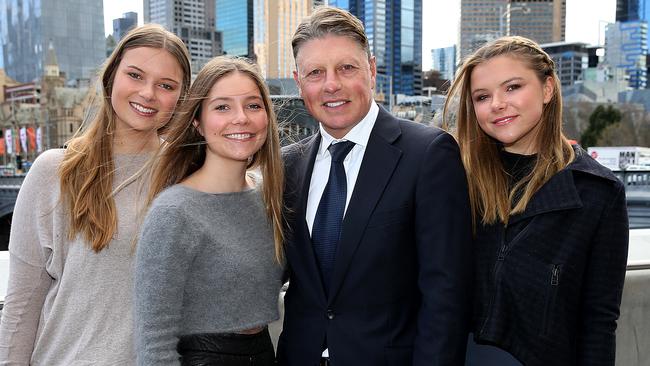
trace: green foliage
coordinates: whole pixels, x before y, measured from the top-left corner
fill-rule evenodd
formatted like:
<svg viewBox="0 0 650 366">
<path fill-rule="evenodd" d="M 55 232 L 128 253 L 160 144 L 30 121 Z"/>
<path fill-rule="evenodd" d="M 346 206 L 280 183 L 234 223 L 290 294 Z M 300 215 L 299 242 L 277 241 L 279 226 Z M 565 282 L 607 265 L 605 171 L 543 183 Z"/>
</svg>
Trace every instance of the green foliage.
<svg viewBox="0 0 650 366">
<path fill-rule="evenodd" d="M 583 148 L 585 148 L 592 146 L 596 146 L 603 133 L 608 126 L 615 125 L 621 121 L 622 115 L 620 111 L 610 105 L 606 107 L 599 105 L 589 117 L 589 124 L 586 130 L 582 133 L 580 141 Z"/>
</svg>

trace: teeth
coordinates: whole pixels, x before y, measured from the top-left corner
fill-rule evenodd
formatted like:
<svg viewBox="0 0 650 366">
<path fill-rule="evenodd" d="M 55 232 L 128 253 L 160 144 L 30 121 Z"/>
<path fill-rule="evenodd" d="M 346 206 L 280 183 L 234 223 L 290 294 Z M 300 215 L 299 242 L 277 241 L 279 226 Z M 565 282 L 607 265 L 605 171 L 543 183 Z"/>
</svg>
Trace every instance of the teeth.
<svg viewBox="0 0 650 366">
<path fill-rule="evenodd" d="M 155 109 L 147 108 L 138 104 L 134 103 L 130 103 L 130 105 L 140 112 L 150 114 L 156 112 L 156 110 Z"/>
<path fill-rule="evenodd" d="M 341 102 L 336 102 L 326 103 L 324 104 L 328 107 L 337 107 L 344 104 L 346 102 L 342 101 L 339 101 Z"/>
<path fill-rule="evenodd" d="M 242 140 L 247 139 L 252 137 L 252 134 L 248 133 L 237 133 L 235 134 L 226 134 L 225 137 L 232 139 Z"/>
</svg>

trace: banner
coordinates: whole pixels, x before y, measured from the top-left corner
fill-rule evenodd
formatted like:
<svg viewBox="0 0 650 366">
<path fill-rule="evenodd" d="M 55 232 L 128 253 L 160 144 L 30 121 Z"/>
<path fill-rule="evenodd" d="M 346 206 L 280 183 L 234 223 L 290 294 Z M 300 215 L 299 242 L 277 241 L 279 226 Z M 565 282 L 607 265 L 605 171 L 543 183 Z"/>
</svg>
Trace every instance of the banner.
<svg viewBox="0 0 650 366">
<path fill-rule="evenodd" d="M 22 150 L 25 154 L 28 152 L 27 143 L 27 134 L 26 129 L 27 128 L 23 127 L 21 129 L 20 127 L 19 134 L 20 142 Z"/>
<path fill-rule="evenodd" d="M 43 146 L 42 141 L 43 137 L 42 135 L 42 131 L 41 127 L 38 127 L 36 131 L 36 141 L 37 153 L 41 153 L 43 150 Z"/>
<path fill-rule="evenodd" d="M 11 129 L 7 129 L 5 132 L 5 138 L 6 150 L 6 154 L 12 154 L 14 153 L 13 146 L 13 138 L 12 131 Z"/>
<path fill-rule="evenodd" d="M 0 137 L 0 155 L 4 155 L 6 152 L 5 144 L 5 140 L 4 137 Z"/>
<path fill-rule="evenodd" d="M 28 151 L 32 152 L 36 151 L 37 148 L 36 143 L 36 137 L 35 130 L 32 126 L 27 128 L 27 133 Z"/>
</svg>

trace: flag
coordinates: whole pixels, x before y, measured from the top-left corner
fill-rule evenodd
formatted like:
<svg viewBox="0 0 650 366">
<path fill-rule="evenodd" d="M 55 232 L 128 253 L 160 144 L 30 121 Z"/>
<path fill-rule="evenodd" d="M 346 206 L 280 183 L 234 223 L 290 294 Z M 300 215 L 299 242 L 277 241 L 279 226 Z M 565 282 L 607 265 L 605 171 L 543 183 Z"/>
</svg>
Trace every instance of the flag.
<svg viewBox="0 0 650 366">
<path fill-rule="evenodd" d="M 36 143 L 36 138 L 35 129 L 32 127 L 28 127 L 27 130 L 27 137 L 29 150 L 27 151 L 36 151 L 37 148 Z"/>
<path fill-rule="evenodd" d="M 25 127 L 21 127 L 19 131 L 20 146 L 21 146 L 23 152 L 26 153 L 28 152 L 27 143 L 27 132 Z"/>
<path fill-rule="evenodd" d="M 43 151 L 42 136 L 42 128 L 40 127 L 38 127 L 36 131 L 36 142 L 37 152 L 40 153 Z"/>
<path fill-rule="evenodd" d="M 7 129 L 5 132 L 5 136 L 6 152 L 8 154 L 12 154 L 14 153 L 13 146 L 13 138 L 12 131 L 11 129 Z"/>
</svg>

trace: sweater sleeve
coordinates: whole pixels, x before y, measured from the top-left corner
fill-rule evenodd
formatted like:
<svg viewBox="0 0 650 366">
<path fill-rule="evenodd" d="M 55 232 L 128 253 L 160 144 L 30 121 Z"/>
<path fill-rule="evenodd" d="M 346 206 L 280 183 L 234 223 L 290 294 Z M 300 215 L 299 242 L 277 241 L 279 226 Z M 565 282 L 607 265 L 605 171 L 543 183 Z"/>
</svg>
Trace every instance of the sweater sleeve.
<svg viewBox="0 0 650 366">
<path fill-rule="evenodd" d="M 155 200 L 144 221 L 137 248 L 135 274 L 135 342 L 138 365 L 180 365 L 179 355 L 176 351 L 181 329 L 184 287 L 194 255 L 194 249 L 198 241 L 195 226 L 188 222 L 192 219 L 176 205 L 157 204 Z"/>
<path fill-rule="evenodd" d="M 10 268 L 7 292 L 0 322 L 0 364 L 29 364 L 34 346 L 42 308 L 52 279 L 46 270 L 46 262 L 51 254 L 52 242 L 52 214 L 58 198 L 58 186 L 56 170 L 62 155 L 61 150 L 50 150 L 41 155 L 35 162 L 20 189 L 16 202 L 12 219 L 9 248 L 10 256 Z"/>
</svg>

